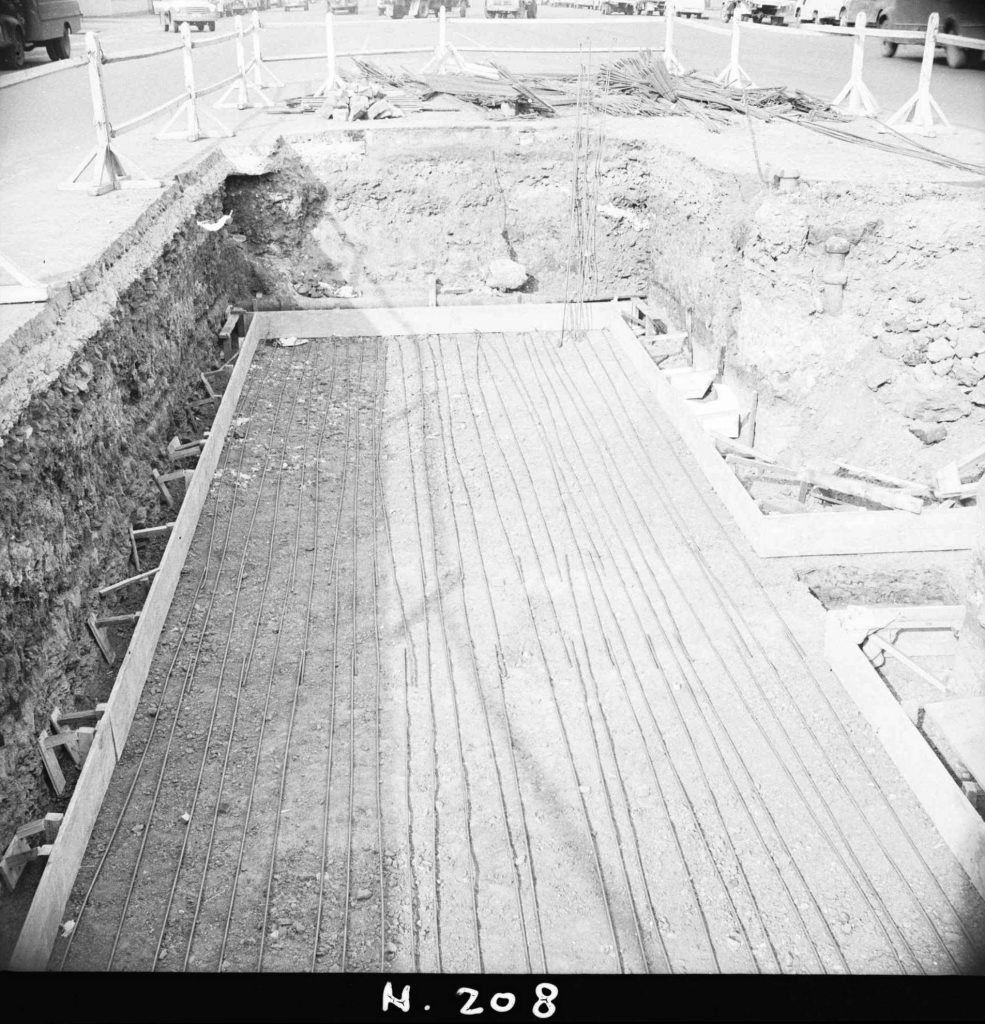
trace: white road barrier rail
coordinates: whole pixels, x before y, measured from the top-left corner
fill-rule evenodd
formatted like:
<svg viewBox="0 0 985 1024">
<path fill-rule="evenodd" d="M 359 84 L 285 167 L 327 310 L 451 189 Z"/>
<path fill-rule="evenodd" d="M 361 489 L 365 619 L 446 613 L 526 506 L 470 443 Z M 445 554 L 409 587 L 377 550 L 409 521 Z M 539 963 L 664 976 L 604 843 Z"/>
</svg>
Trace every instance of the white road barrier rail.
<svg viewBox="0 0 985 1024">
<path fill-rule="evenodd" d="M 437 45 L 420 47 L 386 47 L 339 52 L 336 48 L 334 17 L 329 7 L 323 21 L 262 24 L 255 10 L 247 28 L 241 16 L 236 18 L 236 32 L 193 42 L 185 25 L 180 46 L 106 57 L 96 34 L 86 32 L 86 48 L 96 145 L 63 188 L 84 189 L 97 196 L 121 188 L 156 188 L 162 185 L 113 147 L 113 139 L 168 112 L 175 111 L 156 137 L 160 139 L 181 139 L 192 142 L 236 134 L 210 113 L 201 109 L 198 101 L 222 88 L 228 90 L 214 106 L 241 110 L 273 106 L 264 89 L 284 84 L 268 65 L 275 62 L 326 60 L 325 79 L 314 95 L 323 96 L 342 83 L 337 66 L 339 58 L 429 54 L 422 70 L 427 73 L 460 73 L 492 77 L 488 68 L 464 61 L 464 53 L 575 54 L 659 53 L 668 72 L 685 73 L 675 53 L 676 0 L 666 0 L 663 45 L 603 46 L 596 40 L 577 47 L 499 45 L 492 41 L 484 43 L 458 33 L 464 44 L 452 43 L 443 8 L 437 20 Z M 952 127 L 930 92 L 934 52 L 937 46 L 985 51 L 985 39 L 940 33 L 938 14 L 931 15 L 925 32 L 866 27 L 864 13 L 859 14 L 853 27 L 804 26 L 804 32 L 853 36 L 854 40 L 850 80 L 834 98 L 833 104 L 856 116 L 875 116 L 880 106 L 863 81 L 864 43 L 870 37 L 890 43 L 923 41 L 924 53 L 916 92 L 886 123 L 900 130 L 931 134 Z M 185 82 L 185 92 L 115 127 L 109 120 L 101 65 L 155 57 L 181 50 Z M 322 26 L 325 34 L 325 52 L 278 55 L 263 59 L 261 31 Z M 196 87 L 192 50 L 231 43 L 235 44 L 237 72 L 203 90 Z M 754 87 L 751 77 L 740 64 L 741 20 L 732 19 L 730 60 L 715 81 L 741 89 Z M 524 23 L 524 34 L 532 35 L 538 24 L 549 30 L 561 25 L 577 25 L 598 30 L 603 23 L 583 17 Z M 508 23 L 516 32 L 520 25 L 502 18 L 469 25 L 469 31 L 492 30 L 494 40 Z M 655 25 L 654 17 L 623 17 L 617 25 Z M 252 36 L 253 59 L 246 58 L 246 35 Z M 173 127 L 183 115 L 186 121 L 183 131 Z M 91 178 L 82 179 L 91 167 Z"/>
</svg>

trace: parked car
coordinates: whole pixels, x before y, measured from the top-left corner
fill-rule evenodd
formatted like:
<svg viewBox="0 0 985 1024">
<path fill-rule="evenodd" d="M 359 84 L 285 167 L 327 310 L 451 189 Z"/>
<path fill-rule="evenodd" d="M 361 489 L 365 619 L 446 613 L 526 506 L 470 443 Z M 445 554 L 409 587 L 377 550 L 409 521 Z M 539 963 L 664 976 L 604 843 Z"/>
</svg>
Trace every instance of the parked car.
<svg viewBox="0 0 985 1024">
<path fill-rule="evenodd" d="M 814 23 L 835 22 L 843 26 L 853 23 L 849 18 L 849 0 L 805 0 L 802 4 L 798 2 L 794 15 L 794 22 L 808 21 Z"/>
<path fill-rule="evenodd" d="M 6 66 L 18 69 L 24 66 L 26 52 L 43 44 L 51 61 L 66 59 L 71 55 L 71 33 L 81 31 L 81 12 L 77 0 L 22 0 L 17 4 L 0 2 L 0 60 Z"/>
<path fill-rule="evenodd" d="M 925 31 L 930 14 L 936 12 L 939 16 L 939 28 L 942 33 L 985 39 L 985 4 L 976 0 L 889 0 L 876 23 L 880 28 L 913 31 Z M 982 61 L 982 50 L 946 45 L 944 49 L 948 65 L 953 68 L 976 66 Z M 895 55 L 899 45 L 923 45 L 910 40 L 882 40 L 883 56 L 891 57 Z"/>
<path fill-rule="evenodd" d="M 207 27 L 211 31 L 215 30 L 216 21 L 219 15 L 216 4 L 202 0 L 168 0 L 168 2 L 154 5 L 159 14 L 161 24 L 165 32 L 171 31 L 178 33 L 182 24 L 194 25 L 201 32 Z"/>
</svg>

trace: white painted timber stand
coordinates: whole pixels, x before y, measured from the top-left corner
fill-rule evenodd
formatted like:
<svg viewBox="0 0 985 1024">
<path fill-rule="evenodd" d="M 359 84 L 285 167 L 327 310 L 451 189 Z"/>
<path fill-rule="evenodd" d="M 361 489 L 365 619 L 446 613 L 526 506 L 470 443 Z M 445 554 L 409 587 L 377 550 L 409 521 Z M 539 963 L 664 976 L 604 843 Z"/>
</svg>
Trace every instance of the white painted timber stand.
<svg viewBox="0 0 985 1024">
<path fill-rule="evenodd" d="M 334 16 L 329 5 L 326 12 L 325 21 L 326 53 L 326 74 L 325 81 L 313 94 L 317 97 L 322 97 L 343 85 L 337 75 L 334 24 Z"/>
<path fill-rule="evenodd" d="M 263 106 L 272 106 L 272 100 L 260 92 L 262 85 L 250 83 L 247 78 L 248 69 L 245 56 L 244 29 L 242 16 L 237 15 L 235 19 L 236 51 L 238 74 L 237 80 L 215 104 L 215 108 L 235 108 L 241 110 Z M 250 93 L 251 89 L 258 102 L 250 103 Z M 255 36 L 254 43 L 259 42 Z M 231 98 L 235 92 L 235 100 Z"/>
<path fill-rule="evenodd" d="M 930 84 L 934 58 L 939 17 L 937 13 L 931 13 L 928 22 L 917 92 L 890 117 L 886 123 L 899 131 L 930 135 L 940 131 L 952 131 L 952 126 L 937 103 L 930 94 Z"/>
<path fill-rule="evenodd" d="M 665 35 L 663 55 L 663 62 L 667 72 L 676 75 L 684 75 L 684 69 L 678 60 L 674 51 L 674 30 L 676 19 L 676 5 L 675 0 L 667 0 L 665 7 Z"/>
<path fill-rule="evenodd" d="M 739 63 L 740 41 L 740 26 L 741 18 L 735 13 L 732 19 L 732 28 L 730 58 L 729 64 L 716 76 L 715 81 L 728 87 L 734 87 L 742 89 L 755 87 L 749 75 L 744 71 Z"/>
<path fill-rule="evenodd" d="M 137 188 L 162 188 L 163 182 L 149 178 L 132 160 L 113 150 L 112 143 L 114 132 L 108 116 L 101 67 L 103 56 L 97 34 L 86 32 L 86 46 L 94 123 L 97 139 L 96 147 L 86 158 L 69 180 L 59 187 L 64 190 L 84 190 L 95 197 L 118 189 Z M 92 178 L 87 182 L 80 180 L 90 164 L 93 168 Z"/>
<path fill-rule="evenodd" d="M 184 139 L 192 143 L 203 138 L 231 137 L 233 132 L 225 127 L 208 109 L 202 112 L 218 127 L 206 129 L 202 128 L 197 107 L 197 94 L 195 82 L 190 25 L 186 22 L 181 24 L 185 86 L 187 97 L 156 138 L 160 140 L 173 139 Z M 187 117 L 185 131 L 171 129 L 183 114 Z"/>
<path fill-rule="evenodd" d="M 855 116 L 875 116 L 879 110 L 879 106 L 862 78 L 864 56 L 866 15 L 861 11 L 856 18 L 851 76 L 848 82 L 833 101 L 833 105 Z"/>
<path fill-rule="evenodd" d="M 271 86 L 283 86 L 284 82 L 263 62 L 261 51 L 260 36 L 261 25 L 259 14 L 254 10 L 251 20 L 251 32 L 253 36 L 253 60 L 251 66 L 254 87 L 259 90 Z M 266 75 L 268 80 L 263 80 Z"/>
<path fill-rule="evenodd" d="M 439 39 L 434 53 L 420 70 L 423 74 L 465 74 L 490 79 L 497 79 L 499 76 L 497 72 L 485 66 L 466 62 L 456 47 L 447 41 L 446 9 L 442 6 L 438 11 L 438 21 Z"/>
<path fill-rule="evenodd" d="M 47 287 L 33 280 L 24 274 L 13 264 L 0 253 L 0 271 L 14 280 L 16 284 L 6 284 L 0 283 L 0 304 L 8 304 L 46 302 L 48 298 L 48 291 Z"/>
</svg>

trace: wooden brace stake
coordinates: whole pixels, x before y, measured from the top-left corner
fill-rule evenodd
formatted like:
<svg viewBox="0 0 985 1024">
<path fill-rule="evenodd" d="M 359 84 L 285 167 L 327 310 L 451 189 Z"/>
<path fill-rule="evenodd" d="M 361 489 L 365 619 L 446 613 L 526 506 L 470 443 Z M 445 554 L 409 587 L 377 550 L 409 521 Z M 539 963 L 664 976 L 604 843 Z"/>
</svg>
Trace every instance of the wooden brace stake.
<svg viewBox="0 0 985 1024">
<path fill-rule="evenodd" d="M 108 637 L 97 621 L 95 614 L 90 614 L 86 620 L 87 625 L 95 640 L 106 662 L 110 665 L 115 664 L 116 656 Z"/>
<path fill-rule="evenodd" d="M 159 566 L 155 568 L 100 589 L 99 593 L 102 598 L 126 586 L 141 582 L 149 582 L 159 570 Z"/>
</svg>

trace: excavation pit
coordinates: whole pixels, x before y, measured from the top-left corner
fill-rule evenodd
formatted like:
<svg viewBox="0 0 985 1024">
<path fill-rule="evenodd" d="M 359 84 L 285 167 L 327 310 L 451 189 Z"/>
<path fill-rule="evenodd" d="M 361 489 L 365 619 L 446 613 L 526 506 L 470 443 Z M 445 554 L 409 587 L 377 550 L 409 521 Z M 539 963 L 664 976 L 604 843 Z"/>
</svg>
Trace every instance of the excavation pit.
<svg viewBox="0 0 985 1024">
<path fill-rule="evenodd" d="M 279 313 L 255 315 L 237 367 L 240 406 L 221 410 L 223 422 L 241 422 L 222 452 L 140 699 L 114 695 L 108 716 L 122 751 L 64 912 L 74 928 L 54 945 L 50 967 L 135 969 L 524 970 L 970 970 L 980 937 L 978 895 L 908 807 L 908 796 L 863 758 L 846 726 L 853 713 L 778 615 L 775 579 L 768 590 L 720 518 L 652 400 L 654 367 L 611 311 L 529 307 Z M 912 896 L 906 876 L 874 872 L 883 843 L 911 843 L 921 852 L 927 929 L 906 928 L 907 951 L 881 936 L 872 899 L 895 922 Z M 833 821 L 821 809 L 848 795 L 844 779 L 854 772 L 856 809 Z M 868 897 L 851 883 L 862 871 L 878 888 Z M 796 867 L 790 874 L 769 852 L 777 842 Z M 872 829 L 873 807 L 888 816 L 889 834 Z M 795 588 L 784 596 L 786 612 L 804 605 Z M 937 913 L 960 931 L 935 931 Z M 124 747 L 118 730 L 136 712 Z M 581 330 L 561 328 L 577 312 Z"/>
<path fill-rule="evenodd" d="M 590 266 L 583 266 L 567 237 L 574 192 L 570 172 L 570 140 L 564 134 L 522 129 L 494 132 L 354 134 L 342 141 L 299 137 L 276 153 L 263 174 L 248 174 L 226 163 L 216 181 L 202 182 L 198 204 L 187 210 L 158 253 L 144 254 L 131 304 L 125 297 L 98 340 L 80 335 L 79 348 L 59 368 L 57 359 L 46 372 L 52 375 L 53 388 L 34 382 L 32 403 L 69 388 L 71 416 L 106 405 L 104 380 L 123 394 L 121 405 L 133 413 L 115 432 L 141 447 L 141 458 L 129 474 L 118 473 L 119 460 L 111 446 L 92 441 L 102 435 L 97 425 L 74 435 L 70 454 L 56 459 L 78 465 L 84 452 L 100 467 L 97 485 L 86 492 L 100 512 L 111 509 L 98 528 L 60 552 L 60 571 L 39 547 L 20 578 L 5 579 L 6 593 L 15 593 L 19 645 L 32 657 L 9 667 L 4 694 L 10 708 L 3 730 L 8 778 L 24 763 L 34 781 L 9 812 L 12 826 L 40 810 L 50 809 L 35 752 L 36 733 L 52 707 L 87 706 L 108 694 L 114 673 L 101 668 L 102 689 L 89 685 L 101 658 L 85 628 L 94 590 L 133 573 L 127 562 L 127 525 L 171 519 L 149 477 L 151 468 L 168 469 L 163 451 L 173 434 L 190 435 L 205 428 L 176 416 L 175 406 L 205 393 L 195 384 L 196 374 L 221 362 L 214 340 L 228 307 L 300 309 L 405 296 L 414 307 L 429 301 L 429 278 L 437 278 L 437 316 L 452 317 L 453 302 L 477 300 L 508 303 L 482 319 L 394 320 L 395 310 L 381 313 L 382 318 L 356 329 L 363 342 L 341 342 L 345 320 L 341 312 L 323 324 L 283 321 L 277 336 L 309 340 L 293 349 L 261 348 L 233 424 L 209 501 L 218 500 L 219 517 L 205 516 L 196 535 L 156 663 L 65 919 L 75 914 L 102 853 L 128 857 L 149 833 L 147 859 L 181 850 L 188 836 L 179 878 L 181 892 L 200 869 L 203 832 L 215 817 L 218 838 L 244 828 L 243 807 L 202 787 L 206 821 L 187 799 L 197 791 L 170 784 L 162 787 L 169 815 L 135 831 L 127 818 L 126 850 L 109 842 L 105 824 L 120 812 L 122 778 L 132 771 L 151 726 L 159 720 L 167 666 L 159 662 L 170 649 L 185 614 L 191 622 L 205 621 L 187 587 L 210 564 L 201 532 L 215 526 L 220 533 L 234 520 L 221 512 L 268 495 L 271 487 L 283 487 L 284 516 L 261 502 L 252 542 L 245 543 L 249 523 L 240 522 L 211 560 L 244 558 L 248 553 L 241 582 L 247 611 L 261 607 L 254 568 L 265 549 L 257 537 L 276 544 L 267 591 L 303 599 L 314 538 L 314 514 L 298 535 L 282 531 L 293 515 L 310 505 L 292 504 L 295 492 L 310 502 L 313 482 L 337 500 L 341 486 L 339 465 L 349 466 L 346 485 L 363 487 L 390 472 L 404 483 L 398 499 L 416 496 L 421 504 L 432 493 L 423 480 L 447 481 L 446 504 L 434 506 L 435 526 L 420 508 L 420 545 L 432 534 L 438 544 L 437 567 L 426 568 L 413 624 L 418 649 L 421 628 L 441 632 L 432 607 L 440 599 L 456 609 L 465 588 L 476 588 L 478 554 L 467 555 L 471 527 L 460 506 L 466 494 L 466 482 L 484 498 L 479 520 L 471 520 L 500 582 L 490 581 L 490 596 L 480 587 L 468 599 L 469 612 L 492 606 L 505 621 L 528 615 L 546 635 L 549 628 L 566 638 L 544 640 L 551 679 L 560 680 L 556 692 L 543 677 L 516 698 L 509 681 L 522 680 L 540 656 L 530 622 L 524 644 L 521 628 L 501 627 L 502 643 L 489 643 L 489 620 L 474 622 L 477 668 L 491 715 L 506 704 L 520 731 L 538 725 L 518 747 L 517 780 L 532 809 L 526 826 L 519 796 L 505 798 L 508 828 L 490 819 L 475 824 L 482 830 L 478 888 L 468 888 L 468 838 L 450 822 L 463 819 L 461 792 L 451 794 L 445 811 L 437 868 L 429 866 L 426 846 L 433 819 L 426 744 L 430 711 L 413 692 L 407 706 L 416 751 L 406 826 L 384 834 L 383 846 L 367 837 L 347 860 L 355 882 L 346 888 L 341 882 L 337 832 L 346 822 L 347 787 L 338 792 L 342 768 L 333 770 L 331 846 L 324 871 L 316 863 L 304 879 L 276 870 L 269 910 L 276 926 L 264 931 L 264 965 L 299 969 L 308 954 L 326 968 L 473 969 L 483 948 L 482 967 L 520 971 L 545 959 L 552 970 L 664 969 L 676 970 L 952 969 L 973 957 L 961 940 L 946 947 L 950 952 L 930 953 L 939 944 L 932 930 L 915 941 L 913 957 L 898 936 L 886 947 L 862 923 L 872 911 L 862 899 L 851 914 L 860 923 L 855 939 L 830 938 L 824 912 L 806 919 L 780 912 L 774 898 L 784 899 L 794 882 L 771 875 L 767 866 L 736 894 L 720 882 L 729 872 L 747 869 L 773 841 L 756 796 L 762 779 L 786 791 L 792 811 L 778 826 L 784 837 L 800 836 L 808 807 L 846 799 L 839 780 L 840 769 L 856 764 L 856 749 L 836 728 L 856 714 L 834 687 L 817 652 L 809 653 L 813 672 L 799 659 L 811 643 L 801 634 L 792 642 L 756 582 L 756 575 L 731 548 L 730 538 L 745 552 L 717 504 L 716 513 L 693 510 L 707 493 L 672 425 L 662 420 L 657 401 L 631 395 L 633 388 L 651 385 L 654 368 L 618 333 L 562 342 L 556 322 L 537 320 L 536 300 L 572 297 L 572 291 L 592 298 L 644 294 L 665 306 L 673 328 L 687 328 L 698 359 L 724 368 L 724 377 L 744 396 L 759 387 L 763 436 L 791 439 L 790 411 L 808 386 L 801 378 L 794 389 L 777 355 L 768 367 L 756 366 L 770 337 L 776 338 L 775 321 L 762 317 L 751 332 L 749 311 L 775 300 L 788 313 L 798 289 L 785 288 L 792 278 L 811 288 L 812 272 L 804 270 L 823 243 L 823 231 L 807 231 L 786 256 L 787 232 L 777 241 L 778 198 L 732 175 L 708 171 L 678 154 L 614 137 L 595 182 L 582 180 L 583 195 L 623 213 L 590 217 L 585 223 L 594 233 Z M 362 575 L 355 590 L 331 559 L 314 567 L 320 592 L 339 590 L 341 614 L 349 614 L 356 593 L 355 715 L 350 717 L 344 680 L 339 691 L 343 705 L 329 710 L 335 754 L 346 751 L 351 723 L 357 743 L 372 743 L 373 701 L 361 703 L 362 664 L 373 664 L 372 623 L 364 618 L 374 602 L 362 559 L 375 549 L 385 569 L 379 516 L 373 514 L 374 484 L 353 509 L 342 504 L 345 517 L 338 528 L 341 560 L 354 546 Z M 243 720 L 236 728 L 251 741 L 265 720 L 253 697 L 266 684 L 275 646 L 294 657 L 302 649 L 296 607 L 293 603 L 270 607 L 261 621 L 254 667 L 246 665 L 253 648 L 241 620 L 227 662 L 251 678 Z M 700 588 L 691 597 L 696 606 L 719 607 L 714 614 L 728 638 L 728 657 L 750 660 L 767 681 L 757 684 L 750 676 L 733 688 L 696 616 L 684 603 L 663 610 L 651 579 L 632 576 L 633 556 L 615 553 L 610 561 L 601 554 L 607 544 L 638 542 L 662 584 L 672 589 L 679 577 Z M 185 932 L 171 940 L 172 923 L 155 918 L 168 888 L 154 870 L 153 892 L 138 887 L 118 955 L 134 965 L 181 965 L 185 954 Z M 380 735 L 396 746 L 408 730 L 393 727 L 394 704 L 410 690 L 411 658 L 404 659 L 395 638 L 399 616 L 396 584 L 380 579 L 380 616 L 391 616 L 382 644 Z M 535 511 L 537 499 L 554 507 L 545 510 L 542 538 L 513 566 L 504 543 L 495 541 L 500 522 L 491 497 L 514 486 L 510 470 L 525 502 Z M 944 458 L 930 458 L 899 417 L 895 422 L 865 384 L 863 411 L 883 413 L 860 444 L 886 456 L 879 466 L 893 472 L 916 457 L 929 469 Z M 173 760 L 204 766 L 203 780 L 228 763 L 251 775 L 250 747 L 205 745 L 208 716 L 175 733 Z M 976 897 L 942 853 L 932 869 L 932 903 L 945 916 L 974 917 Z M 493 751 L 504 786 L 512 785 L 504 719 L 490 718 L 491 744 L 485 751 L 464 744 L 461 758 L 473 776 L 488 786 Z M 561 730 L 544 742 L 546 760 L 538 763 L 537 740 L 552 698 L 570 715 L 577 770 L 594 779 L 571 787 L 557 773 L 570 772 Z M 280 784 L 279 769 L 289 763 L 273 757 L 288 725 L 281 713 L 268 721 L 257 794 L 266 814 Z M 356 414 L 359 439 L 346 460 L 337 453 L 324 465 L 308 449 L 303 460 L 295 440 L 300 423 L 311 446 L 324 425 L 324 443 L 338 445 L 337 424 Z M 660 715 L 674 722 L 676 700 L 694 701 L 683 708 L 688 725 L 671 726 L 662 741 L 647 717 L 649 686 L 664 687 L 655 663 L 672 678 L 677 671 L 684 695 L 660 688 Z M 269 877 L 269 848 L 260 844 L 243 856 L 250 882 L 230 920 L 240 921 L 257 907 L 249 901 L 261 890 L 264 894 Z M 439 703 L 437 736 L 453 790 L 460 770 L 448 677 Z M 686 904 L 685 865 L 706 875 L 701 891 L 718 892 L 720 917 L 706 935 L 698 934 L 699 899 Z M 450 443 L 459 436 L 484 438 L 501 471 L 483 490 L 481 465 L 460 454 L 461 470 Z M 499 293 L 487 285 L 489 262 L 512 257 L 526 267 L 529 281 L 519 293 Z M 204 918 L 188 966 L 213 970 L 225 924 Z M 299 703 L 296 727 L 303 765 L 320 752 L 326 719 L 306 714 Z M 785 782 L 777 774 L 782 759 L 762 737 L 784 729 L 797 746 L 783 748 L 783 759 L 803 744 L 809 760 Z M 373 811 L 372 758 L 353 777 L 358 799 L 349 808 L 361 831 Z M 437 899 L 417 904 L 439 916 L 418 926 L 401 916 L 399 901 L 434 886 L 434 873 L 440 874 Z M 809 719 L 809 726 L 826 744 L 828 727 L 836 731 L 829 763 L 796 712 L 814 706 L 819 686 L 831 702 L 832 713 Z M 803 854 L 806 890 L 817 895 L 819 907 L 841 882 L 825 882 L 821 855 Z M 451 678 L 471 680 L 469 636 L 463 608 L 452 626 L 457 660 Z M 515 845 L 525 826 L 536 831 L 537 880 L 558 875 L 577 897 L 530 879 L 526 850 Z M 635 366 L 635 376 L 616 387 L 588 369 L 589 364 L 568 362 L 580 355 L 603 361 L 609 343 L 622 357 L 606 365 L 614 381 L 625 366 Z M 352 387 L 351 402 L 339 404 L 315 357 L 330 360 L 344 347 L 347 356 L 338 386 Z M 51 429 L 31 435 L 17 434 L 31 419 L 16 421 L 3 453 L 20 455 L 50 444 Z M 391 796 L 382 803 L 390 812 L 406 806 L 405 779 L 391 757 L 381 779 Z M 258 492 L 257 479 L 231 476 L 233 459 L 270 457 L 271 474 Z M 629 610 L 593 625 L 595 587 L 608 592 L 615 607 L 635 610 L 647 627 L 625 621 Z M 314 949 L 309 897 L 324 884 L 332 886 L 323 900 L 325 930 L 332 936 Z M 575 906 L 591 906 L 592 935 L 613 923 L 609 939 L 586 946 L 570 916 Z M 878 843 L 861 819 L 850 821 L 860 858 L 870 866 L 878 860 Z M 902 916 L 909 897 L 896 876 L 879 880 L 879 899 Z M 922 850 L 933 834 L 912 812 L 902 811 L 896 843 L 915 834 Z M 650 915 L 648 908 L 662 902 L 651 895 L 678 878 L 674 919 Z M 839 336 L 823 356 L 825 367 L 845 360 L 857 351 L 857 336 Z M 976 411 L 951 428 L 950 444 L 955 455 L 970 447 Z M 337 936 L 348 896 L 354 899 L 354 933 L 344 955 Z M 887 783 L 880 772 L 865 776 L 865 799 L 883 808 Z M 140 356 L 129 366 L 121 356 L 128 346 L 142 353 L 150 337 L 166 353 L 159 364 Z M 111 954 L 100 940 L 75 944 L 65 964 L 81 966 L 80 950 L 90 948 L 95 961 Z M 530 940 L 521 947 L 484 922 L 510 919 Z M 294 800 L 309 791 L 311 763 L 307 775 L 287 773 L 284 791 Z M 805 188 L 807 208 L 797 214 L 816 219 L 832 196 Z M 222 654 L 208 638 L 198 663 L 212 681 Z M 297 663 L 280 664 L 272 693 L 284 695 L 297 673 Z M 554 937 L 541 955 L 537 941 L 537 909 L 543 891 L 544 919 Z M 70 390 L 83 360 L 97 369 L 97 383 L 86 389 Z M 254 947 L 237 939 L 230 967 L 249 970 Z M 672 509 L 654 512 L 662 495 L 674 494 L 688 523 L 683 531 Z M 98 884 L 127 885 L 128 859 L 107 871 Z M 295 421 L 274 416 L 277 387 L 294 403 Z M 217 721 L 228 731 L 235 689 L 221 693 Z M 824 425 L 812 418 L 810 429 L 796 440 L 804 451 L 819 443 Z M 689 767 L 679 778 L 660 758 L 663 742 Z M 381 416 L 379 463 L 366 451 L 367 433 Z M 752 818 L 717 801 L 721 792 L 750 801 Z M 466 403 L 483 397 L 497 410 L 471 421 Z M 224 211 L 234 215 L 226 232 L 205 232 L 197 222 L 215 222 Z M 411 413 L 411 440 L 391 462 L 387 445 L 396 445 Z M 230 595 L 220 592 L 214 614 L 234 622 Z M 687 664 L 708 668 L 707 693 L 697 689 Z M 468 919 L 472 891 L 480 912 L 480 941 L 471 941 L 475 929 Z M 525 430 L 507 445 L 507 415 L 523 418 Z M 741 727 L 734 735 L 729 715 L 714 719 L 714 701 L 733 709 Z M 747 273 L 749 262 L 776 266 L 775 279 L 763 286 L 760 269 Z M 674 862 L 672 819 L 681 829 L 685 856 Z M 319 527 L 319 545 L 336 536 L 336 521 L 331 517 Z M 849 889 L 859 868 L 829 866 Z M 502 524 L 508 532 L 522 529 L 522 518 L 503 509 Z M 473 373 L 496 379 L 503 397 L 487 392 Z M 689 623 L 679 635 L 668 629 L 666 650 L 657 624 Z M 668 848 L 647 848 L 646 829 L 672 843 Z M 210 715 L 205 680 L 190 689 Z M 629 779 L 656 772 L 656 780 L 636 791 Z M 250 453 L 261 424 L 273 440 Z M 618 630 L 639 630 L 621 654 Z M 196 664 L 180 660 L 176 671 L 196 679 Z M 353 672 L 352 642 L 337 671 Z M 357 384 L 349 362 L 375 375 Z M 58 531 L 47 519 L 35 517 L 37 533 Z M 866 321 L 847 302 L 853 332 Z M 722 611 L 726 598 L 739 602 L 737 619 Z M 767 705 L 773 700 L 790 716 L 772 719 Z M 274 394 L 258 388 L 258 376 L 268 372 Z M 105 368 L 93 361 L 93 345 L 108 355 Z M 402 589 L 421 582 L 401 568 Z M 593 827 L 579 832 L 570 823 L 584 820 L 587 811 Z M 552 544 L 563 547 L 558 537 L 568 536 L 567 563 Z M 609 830 L 595 850 L 591 836 L 599 827 Z M 843 430 L 838 455 L 853 456 Z M 332 673 L 323 649 L 319 680 Z M 777 665 L 784 669 L 784 687 L 769 674 Z M 657 552 L 673 567 L 660 577 Z M 750 768 L 745 778 L 729 740 Z M 544 559 L 545 581 L 537 582 L 537 558 Z M 449 676 L 439 653 L 432 655 L 438 672 Z M 710 849 L 702 844 L 701 829 L 716 837 Z M 293 571 L 291 552 L 298 543 L 300 569 Z M 130 941 L 130 929 L 147 926 L 140 940 Z M 522 454 L 532 461 L 530 479 L 524 478 Z M 325 618 L 310 634 L 324 641 Z M 410 389 L 403 405 L 394 397 L 402 385 Z M 160 254 L 176 269 L 160 274 Z M 178 779 L 188 784 L 188 764 L 181 763 Z M 260 830 L 263 843 L 272 840 L 269 822 Z M 878 236 L 880 228 L 868 228 L 860 243 Z M 700 756 L 686 744 L 693 728 Z M 580 852 L 568 861 L 568 836 Z M 380 898 L 390 885 L 395 897 L 390 905 Z M 490 432 L 495 426 L 503 443 L 501 453 Z M 908 807 L 905 787 L 892 793 Z M 231 870 L 224 855 L 217 858 L 220 871 Z M 67 590 L 60 573 L 79 581 Z M 59 966 L 64 946 L 56 949 L 52 965 Z M 555 601 L 561 629 L 551 623 Z M 963 300 L 973 320 L 975 300 Z M 414 449 L 414 434 L 422 430 L 421 447 Z M 624 419 L 615 402 L 629 403 Z M 79 919 L 80 939 L 90 910 Z M 144 309 L 145 319 L 135 322 L 133 311 Z M 895 245 L 892 231 L 879 245 Z M 525 306 L 533 319 L 516 319 Z M 119 610 L 140 606 L 138 596 Z M 589 705 L 598 716 L 579 717 Z M 625 519 L 606 525 L 606 514 Z M 486 736 L 482 717 L 478 721 L 479 737 Z M 36 638 L 47 634 L 43 654 Z M 653 680 L 638 667 L 649 663 Z M 284 842 L 303 842 L 293 832 Z"/>
</svg>

